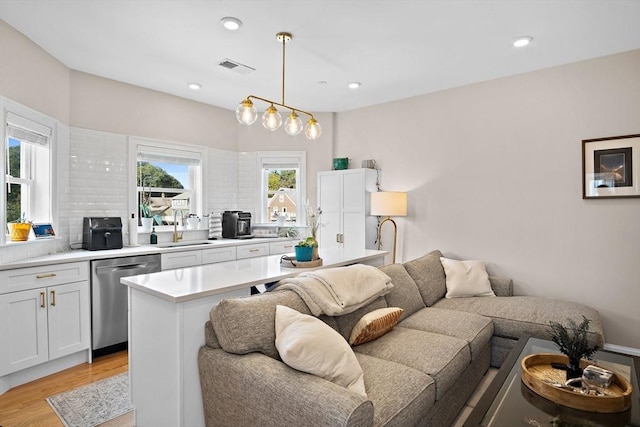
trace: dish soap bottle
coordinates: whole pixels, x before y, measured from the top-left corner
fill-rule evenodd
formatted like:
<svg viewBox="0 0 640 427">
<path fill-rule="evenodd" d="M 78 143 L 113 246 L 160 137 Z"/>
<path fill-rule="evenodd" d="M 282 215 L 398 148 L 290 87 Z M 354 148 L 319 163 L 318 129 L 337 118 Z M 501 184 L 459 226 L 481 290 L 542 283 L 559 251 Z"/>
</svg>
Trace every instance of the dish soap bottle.
<svg viewBox="0 0 640 427">
<path fill-rule="evenodd" d="M 157 244 L 157 235 L 155 231 L 155 227 L 153 227 L 150 236 L 150 244 Z"/>
</svg>

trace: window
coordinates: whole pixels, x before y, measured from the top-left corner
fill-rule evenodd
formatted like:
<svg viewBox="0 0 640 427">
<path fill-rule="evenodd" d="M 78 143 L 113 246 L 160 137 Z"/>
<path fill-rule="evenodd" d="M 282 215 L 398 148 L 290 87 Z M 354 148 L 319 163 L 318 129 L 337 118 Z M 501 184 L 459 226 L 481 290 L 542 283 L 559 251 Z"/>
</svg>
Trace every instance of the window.
<svg viewBox="0 0 640 427">
<path fill-rule="evenodd" d="M 261 184 L 259 190 L 259 207 L 257 217 L 258 221 L 263 223 L 276 222 L 279 216 L 285 216 L 285 222 L 291 224 L 302 224 L 304 220 L 304 211 L 301 207 L 305 194 L 305 176 L 306 156 L 305 152 L 262 152 L 257 155 L 259 169 L 261 173 Z"/>
<path fill-rule="evenodd" d="M 202 175 L 203 149 L 185 146 L 178 144 L 170 144 L 147 140 L 134 139 L 136 164 L 135 169 L 135 196 L 138 218 L 151 217 L 155 226 L 172 225 L 176 222 L 182 224 L 184 218 L 191 214 L 200 216 L 203 212 L 202 201 Z"/>
<path fill-rule="evenodd" d="M 1 216 L 5 223 L 23 220 L 37 222 L 53 222 L 52 189 L 53 177 L 51 160 L 52 156 L 53 129 L 55 125 L 55 121 L 19 105 L 3 100 L 4 132 L 4 156 L 0 157 L 4 160 L 4 172 L 3 199 L 4 211 Z"/>
</svg>

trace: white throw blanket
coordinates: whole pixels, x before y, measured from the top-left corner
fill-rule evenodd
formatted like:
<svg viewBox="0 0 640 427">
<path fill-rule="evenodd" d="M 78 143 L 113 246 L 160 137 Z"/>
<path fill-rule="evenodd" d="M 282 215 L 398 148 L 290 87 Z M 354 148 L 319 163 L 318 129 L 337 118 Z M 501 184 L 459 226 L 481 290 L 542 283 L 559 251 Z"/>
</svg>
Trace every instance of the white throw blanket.
<svg viewBox="0 0 640 427">
<path fill-rule="evenodd" d="M 350 313 L 367 304 L 377 298 L 390 292 L 393 287 L 390 277 L 375 267 L 361 264 L 357 264 L 349 266 L 325 269 L 302 273 L 296 277 L 280 281 L 278 289 L 290 289 L 296 292 L 304 301 L 315 316 L 323 314 L 334 316 Z"/>
</svg>

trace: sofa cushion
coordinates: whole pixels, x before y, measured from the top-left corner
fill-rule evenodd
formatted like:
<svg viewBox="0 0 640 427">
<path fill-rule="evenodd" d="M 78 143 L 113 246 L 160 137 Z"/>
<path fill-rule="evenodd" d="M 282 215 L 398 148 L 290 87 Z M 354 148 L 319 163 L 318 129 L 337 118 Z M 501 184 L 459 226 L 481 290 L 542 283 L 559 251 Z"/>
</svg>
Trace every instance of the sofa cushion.
<svg viewBox="0 0 640 427">
<path fill-rule="evenodd" d="M 362 354 L 356 353 L 357 358 L 363 370 L 368 399 L 372 401 L 374 409 L 374 426 L 404 426 L 413 424 L 416 420 L 425 419 L 435 402 L 435 382 L 430 376 L 409 367 L 382 359 Z"/>
<path fill-rule="evenodd" d="M 438 249 L 426 255 L 403 264 L 409 274 L 413 279 L 418 287 L 419 291 L 426 306 L 430 306 L 446 296 L 446 282 L 444 270 L 440 261 L 442 254 Z"/>
<path fill-rule="evenodd" d="M 398 307 L 402 308 L 404 312 L 401 319 L 405 318 L 419 310 L 425 307 L 425 305 L 417 285 L 413 278 L 409 274 L 402 264 L 391 264 L 379 268 L 390 277 L 394 287 L 390 293 L 384 296 L 388 306 Z"/>
<path fill-rule="evenodd" d="M 398 326 L 451 336 L 465 340 L 468 343 L 471 353 L 472 360 L 476 360 L 477 356 L 489 346 L 494 332 L 494 327 L 491 318 L 472 313 L 441 309 L 434 307 L 429 307 L 423 309 L 401 322 Z"/>
<path fill-rule="evenodd" d="M 371 303 L 351 313 L 332 317 L 336 324 L 338 332 L 347 340 L 349 339 L 352 331 L 355 326 L 362 317 L 368 313 L 375 310 L 388 307 L 388 306 L 384 297 L 379 297 Z"/>
<path fill-rule="evenodd" d="M 436 388 L 436 400 L 440 399 L 447 391 L 469 364 L 471 360 L 469 347 L 466 341 L 458 338 L 396 326 L 393 330 L 376 340 L 357 346 L 353 347 L 355 352 L 369 355 L 400 364 L 415 369 L 428 375 L 434 379 Z"/>
<path fill-rule="evenodd" d="M 398 322 L 404 310 L 398 307 L 389 307 L 372 311 L 363 316 L 355 325 L 351 333 L 349 340 L 349 345 L 359 345 L 373 340 L 383 335 L 392 329 Z"/>
<path fill-rule="evenodd" d="M 300 313 L 286 306 L 278 305 L 276 309 L 275 322 L 275 331 L 276 335 L 275 344 L 283 362 L 295 369 L 321 377 L 344 387 L 356 393 L 366 396 L 363 372 L 350 346 L 337 331 L 331 328 L 316 317 Z"/>
<path fill-rule="evenodd" d="M 435 304 L 436 308 L 455 310 L 475 313 L 492 318 L 494 323 L 494 334 L 498 336 L 515 339 L 526 333 L 540 339 L 550 339 L 550 332 L 549 321 L 563 322 L 569 318 L 577 322 L 582 321 L 582 315 L 591 320 L 588 336 L 589 344 L 603 346 L 604 342 L 603 328 L 597 311 L 582 304 L 542 297 L 530 296 L 513 296 L 509 297 L 481 298 L 466 298 L 444 299 Z"/>
<path fill-rule="evenodd" d="M 275 309 L 277 305 L 285 305 L 307 315 L 311 313 L 300 297 L 294 291 L 275 291 L 249 297 L 224 299 L 210 311 L 210 318 L 221 348 L 230 353 L 239 354 L 244 354 L 252 352 L 260 352 L 274 358 L 280 359 L 275 344 Z"/>
<path fill-rule="evenodd" d="M 446 283 L 446 298 L 495 296 L 491 286 L 484 262 L 478 260 L 460 261 L 441 257 L 440 260 L 445 271 Z"/>
</svg>

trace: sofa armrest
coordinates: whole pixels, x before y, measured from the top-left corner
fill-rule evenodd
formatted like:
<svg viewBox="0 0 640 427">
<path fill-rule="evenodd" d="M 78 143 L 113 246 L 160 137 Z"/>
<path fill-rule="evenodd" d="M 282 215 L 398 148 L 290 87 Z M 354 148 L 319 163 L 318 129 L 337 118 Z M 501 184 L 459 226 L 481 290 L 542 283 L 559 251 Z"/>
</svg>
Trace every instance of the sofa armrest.
<svg viewBox="0 0 640 427">
<path fill-rule="evenodd" d="M 292 369 L 282 362 L 260 353 L 241 355 L 230 354 L 222 350 L 204 346 L 199 350 L 198 360 L 206 426 L 298 425 L 313 426 L 373 426 L 373 405 L 371 401 L 338 385 L 318 377 Z"/>
<path fill-rule="evenodd" d="M 491 286 L 496 296 L 513 296 L 513 283 L 512 279 L 499 276 L 494 276 L 490 275 L 489 278 Z"/>
</svg>

